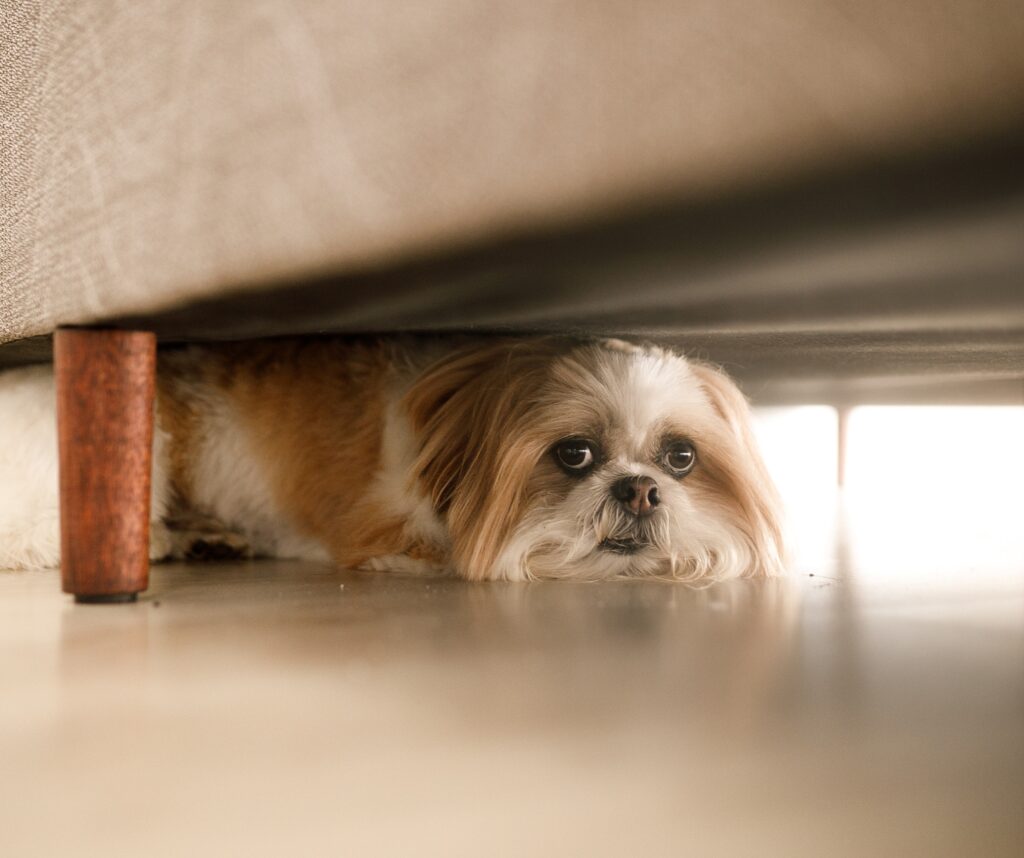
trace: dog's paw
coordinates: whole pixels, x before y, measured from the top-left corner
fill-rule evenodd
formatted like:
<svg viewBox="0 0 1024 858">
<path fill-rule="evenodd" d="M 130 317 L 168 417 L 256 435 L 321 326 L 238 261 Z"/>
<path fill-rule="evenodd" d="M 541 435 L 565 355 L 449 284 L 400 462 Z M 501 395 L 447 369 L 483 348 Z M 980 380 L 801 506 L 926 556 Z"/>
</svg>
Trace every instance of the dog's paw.
<svg viewBox="0 0 1024 858">
<path fill-rule="evenodd" d="M 451 570 L 448 563 L 438 560 L 412 557 L 406 554 L 400 555 L 396 554 L 369 558 L 355 568 L 361 571 L 390 572 L 402 575 L 435 576 L 449 574 Z"/>
<path fill-rule="evenodd" d="M 154 521 L 150 523 L 149 546 L 149 558 L 151 562 L 157 562 L 171 558 L 173 553 L 173 542 L 170 530 L 163 521 Z"/>
<path fill-rule="evenodd" d="M 200 532 L 192 531 L 176 535 L 184 540 L 182 556 L 188 561 L 219 561 L 249 559 L 253 557 L 252 549 L 246 539 L 238 534 L 229 532 Z"/>
<path fill-rule="evenodd" d="M 254 557 L 254 553 L 247 539 L 240 534 L 231 530 L 213 517 L 190 513 L 169 518 L 162 524 L 168 543 L 167 556 L 186 561 L 217 561 L 247 559 Z"/>
</svg>

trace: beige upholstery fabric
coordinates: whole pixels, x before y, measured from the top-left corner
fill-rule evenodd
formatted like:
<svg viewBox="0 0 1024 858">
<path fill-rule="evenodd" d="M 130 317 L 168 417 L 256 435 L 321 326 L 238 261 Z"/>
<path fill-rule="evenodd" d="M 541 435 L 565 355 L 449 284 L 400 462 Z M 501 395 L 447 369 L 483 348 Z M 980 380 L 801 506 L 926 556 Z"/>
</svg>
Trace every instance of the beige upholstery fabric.
<svg viewBox="0 0 1024 858">
<path fill-rule="evenodd" d="M 0 11 L 0 144 L 0 342 L 50 331 L 55 325 L 162 310 L 199 297 L 327 271 L 351 272 L 535 225 L 553 224 L 658 197 L 687 198 L 820 163 L 841 161 L 997 126 L 1018 114 L 1024 101 L 1024 21 L 1019 0 L 777 0 L 771 3 L 677 0 L 616 2 L 420 0 L 414 3 L 254 0 L 111 2 L 107 0 L 5 0 Z"/>
</svg>

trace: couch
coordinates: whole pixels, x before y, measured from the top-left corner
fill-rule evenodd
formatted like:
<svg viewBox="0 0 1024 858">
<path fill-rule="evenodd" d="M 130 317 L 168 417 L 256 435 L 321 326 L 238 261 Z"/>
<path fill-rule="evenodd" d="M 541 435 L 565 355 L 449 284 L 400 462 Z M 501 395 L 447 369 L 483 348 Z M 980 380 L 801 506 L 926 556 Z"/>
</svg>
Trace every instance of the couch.
<svg viewBox="0 0 1024 858">
<path fill-rule="evenodd" d="M 780 1 L 770 4 L 652 0 L 618 4 L 561 0 L 337 4 L 328 0 L 110 3 L 10 0 L 0 16 L 0 366 L 50 359 L 52 332 L 66 325 L 150 332 L 163 342 L 329 332 L 424 331 L 535 332 L 550 330 L 640 336 L 676 344 L 727 366 L 760 401 L 972 400 L 1024 402 L 1024 21 L 1018 0 Z"/>
</svg>

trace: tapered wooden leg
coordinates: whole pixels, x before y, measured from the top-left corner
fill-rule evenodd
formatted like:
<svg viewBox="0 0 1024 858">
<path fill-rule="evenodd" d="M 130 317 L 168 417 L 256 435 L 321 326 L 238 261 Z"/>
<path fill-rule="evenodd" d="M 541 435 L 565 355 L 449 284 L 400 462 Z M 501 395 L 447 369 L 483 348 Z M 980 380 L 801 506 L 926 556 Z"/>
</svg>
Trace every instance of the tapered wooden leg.
<svg viewBox="0 0 1024 858">
<path fill-rule="evenodd" d="M 63 590 L 81 602 L 130 601 L 148 586 L 150 490 L 154 407 L 156 337 L 150 332 L 67 328 L 56 331 L 54 342 L 59 448 L 62 578 Z"/>
</svg>

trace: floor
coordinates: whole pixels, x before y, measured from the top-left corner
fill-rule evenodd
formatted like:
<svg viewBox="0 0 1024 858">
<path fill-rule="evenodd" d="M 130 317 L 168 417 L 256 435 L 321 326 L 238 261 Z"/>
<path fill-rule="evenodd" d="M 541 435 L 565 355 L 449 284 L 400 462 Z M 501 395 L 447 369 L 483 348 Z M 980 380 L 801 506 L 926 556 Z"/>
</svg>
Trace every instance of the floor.
<svg viewBox="0 0 1024 858">
<path fill-rule="evenodd" d="M 1024 855 L 1024 566 L 1013 557 L 959 577 L 861 575 L 847 536 L 832 557 L 783 581 L 727 583 L 701 590 L 656 583 L 488 585 L 343 572 L 324 566 L 277 562 L 158 567 L 146 596 L 132 606 L 75 606 L 62 594 L 54 571 L 0 573 L 0 852 L 4 855 L 647 855 Z"/>
</svg>

